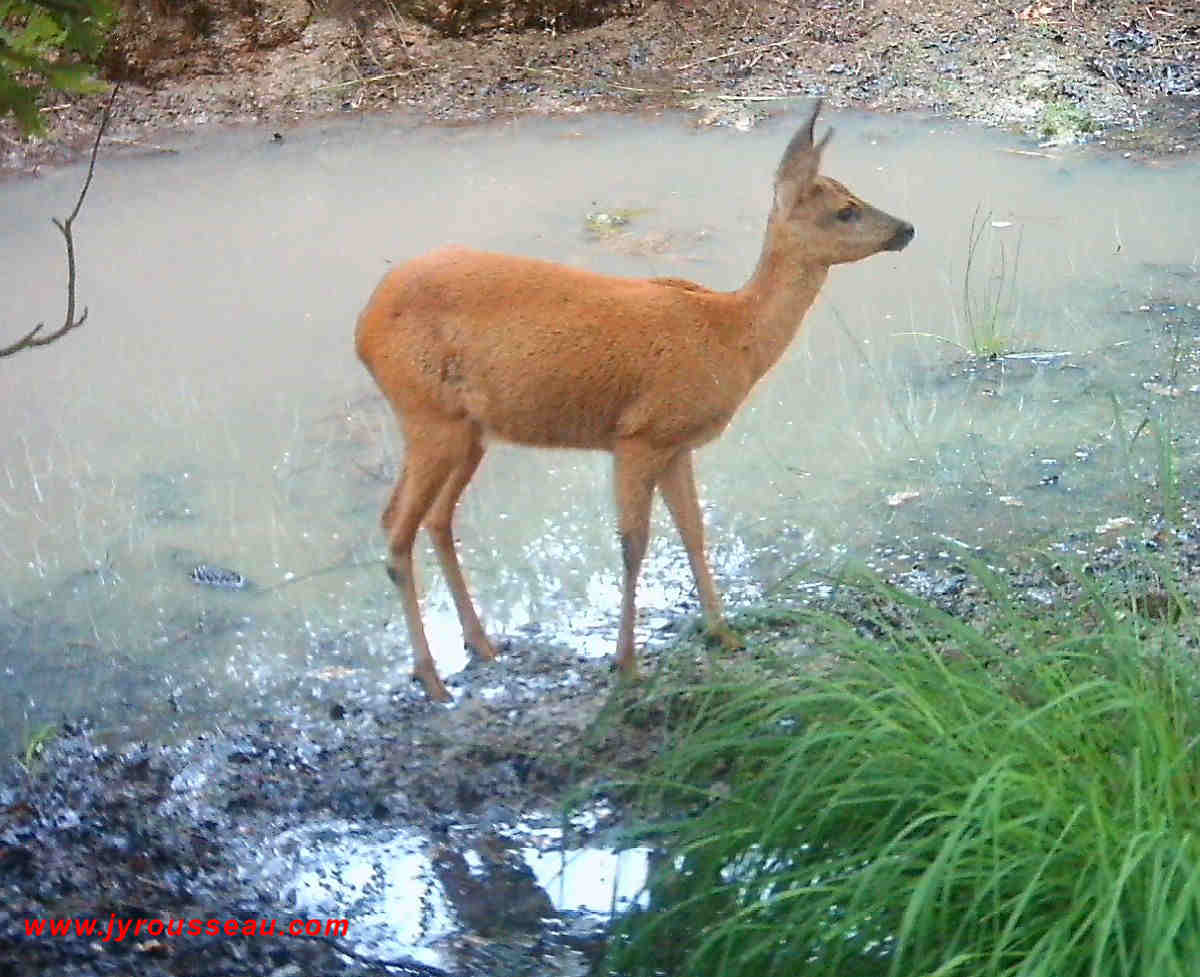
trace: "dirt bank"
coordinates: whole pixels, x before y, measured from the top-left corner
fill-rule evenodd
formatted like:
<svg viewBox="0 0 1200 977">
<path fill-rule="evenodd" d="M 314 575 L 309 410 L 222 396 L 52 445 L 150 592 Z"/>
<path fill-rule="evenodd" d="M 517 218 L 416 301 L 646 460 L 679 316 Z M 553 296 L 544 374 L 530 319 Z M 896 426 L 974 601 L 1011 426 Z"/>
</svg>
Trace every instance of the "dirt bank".
<svg viewBox="0 0 1200 977">
<path fill-rule="evenodd" d="M 1156 156 L 1200 149 L 1200 7 L 1192 0 L 1165 0 L 1151 8 L 1126 0 L 1065 0 L 1024 5 L 977 0 L 728 0 L 709 5 L 686 0 L 652 0 L 606 5 L 619 13 L 592 27 L 560 32 L 555 21 L 540 28 L 447 33 L 400 14 L 395 4 L 325 6 L 304 0 L 186 2 L 164 5 L 128 0 L 123 25 L 105 60 L 105 76 L 126 82 L 109 142 L 112 150 L 150 145 L 157 130 L 227 123 L 262 125 L 274 130 L 326 113 L 406 109 L 436 121 L 468 121 L 512 113 L 569 113 L 593 109 L 644 111 L 669 107 L 691 112 L 699 124 L 747 126 L 796 97 L 823 94 L 832 104 L 873 110 L 934 112 L 1020 129 L 1042 142 L 1089 140 L 1120 151 Z M 47 141 L 19 139 L 10 122 L 0 129 L 4 168 L 22 170 L 79 152 L 97 116 L 97 100 L 62 100 L 46 108 L 52 134 Z"/>
</svg>

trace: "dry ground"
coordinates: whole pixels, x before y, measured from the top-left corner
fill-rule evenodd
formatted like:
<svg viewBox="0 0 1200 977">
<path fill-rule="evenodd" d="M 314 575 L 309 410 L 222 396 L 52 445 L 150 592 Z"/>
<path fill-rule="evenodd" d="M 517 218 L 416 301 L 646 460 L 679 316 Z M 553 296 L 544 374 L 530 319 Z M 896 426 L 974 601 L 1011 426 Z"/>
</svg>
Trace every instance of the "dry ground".
<svg viewBox="0 0 1200 977">
<path fill-rule="evenodd" d="M 1040 141 L 1088 140 L 1137 155 L 1159 156 L 1200 149 L 1200 1 L 1168 0 L 1149 5 L 1128 0 L 1065 0 L 1028 4 L 979 0 L 631 0 L 606 4 L 619 12 L 596 26 L 560 31 L 557 21 L 521 30 L 477 29 L 464 22 L 439 21 L 452 35 L 403 14 L 393 0 L 361 5 L 288 0 L 184 0 L 168 3 L 127 0 L 123 24 L 106 57 L 104 76 L 125 82 L 109 144 L 114 149 L 152 143 L 154 130 L 224 123 L 260 124 L 276 130 L 322 114 L 407 109 L 433 121 L 466 121 L 513 113 L 568 113 L 592 109 L 643 111 L 671 107 L 691 111 L 699 124 L 751 125 L 789 96 L 824 95 L 832 104 L 878 111 L 926 111 L 1023 129 Z M 97 100 L 62 100 L 45 108 L 52 130 L 49 140 L 22 140 L 9 122 L 0 126 L 0 168 L 20 171 L 79 152 L 99 114 Z M 441 3 L 442 13 L 465 5 Z"/>
</svg>

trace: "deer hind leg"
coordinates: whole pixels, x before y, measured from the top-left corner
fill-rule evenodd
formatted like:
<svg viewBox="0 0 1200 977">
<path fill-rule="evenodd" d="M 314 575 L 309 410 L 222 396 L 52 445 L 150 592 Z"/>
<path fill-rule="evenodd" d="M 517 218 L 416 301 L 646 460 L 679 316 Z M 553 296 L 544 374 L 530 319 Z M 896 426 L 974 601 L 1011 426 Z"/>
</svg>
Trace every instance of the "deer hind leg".
<svg viewBox="0 0 1200 977">
<path fill-rule="evenodd" d="M 425 525 L 431 536 L 445 577 L 454 601 L 463 632 L 464 645 L 480 659 L 489 661 L 497 657 L 494 649 L 485 634 L 470 596 L 455 549 L 452 531 L 453 514 L 459 498 L 485 455 L 478 427 L 473 427 L 471 440 L 467 451 L 442 486 L 425 520 Z"/>
<path fill-rule="evenodd" d="M 626 676 L 632 678 L 636 676 L 636 656 L 634 642 L 634 627 L 636 616 L 636 588 L 641 565 L 648 544 L 650 512 L 655 485 L 671 454 L 636 441 L 627 439 L 618 442 L 614 449 L 614 484 L 618 514 L 618 525 L 624 571 L 621 615 L 618 636 L 616 663 Z"/>
<path fill-rule="evenodd" d="M 722 602 L 715 586 L 705 553 L 703 526 L 690 450 L 682 450 L 671 460 L 659 481 L 659 487 L 685 547 L 702 605 L 709 634 L 731 651 L 743 647 L 743 643 L 724 620 Z"/>
<path fill-rule="evenodd" d="M 450 702 L 450 696 L 437 673 L 424 630 L 416 591 L 412 550 L 416 534 L 425 516 L 452 474 L 462 463 L 468 451 L 472 436 L 468 427 L 462 423 L 409 418 L 404 423 L 407 446 L 405 466 L 383 516 L 383 523 L 388 532 L 389 554 L 388 574 L 399 589 L 413 652 L 413 676 L 421 681 L 431 699 Z"/>
</svg>

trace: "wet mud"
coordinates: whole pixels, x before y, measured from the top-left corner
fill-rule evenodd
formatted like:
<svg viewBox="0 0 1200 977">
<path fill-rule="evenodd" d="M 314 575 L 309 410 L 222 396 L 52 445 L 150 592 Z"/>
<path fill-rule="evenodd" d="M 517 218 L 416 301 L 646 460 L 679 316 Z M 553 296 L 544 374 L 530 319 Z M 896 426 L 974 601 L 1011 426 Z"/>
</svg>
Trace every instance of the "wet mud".
<svg viewBox="0 0 1200 977">
<path fill-rule="evenodd" d="M 251 722 L 230 721 L 171 745 L 105 744 L 84 724 L 64 723 L 40 737 L 0 771 L 0 970 L 10 975 L 216 975 L 233 974 L 578 975 L 601 974 L 607 924 L 638 900 L 651 851 L 625 850 L 632 782 L 670 735 L 670 677 L 702 675 L 712 651 L 685 621 L 648 652 L 641 685 L 620 685 L 606 662 L 535 644 L 508 647 L 493 667 L 471 666 L 449 680 L 458 701 L 450 708 L 431 704 L 407 681 L 374 693 L 355 687 L 352 674 L 331 675 L 319 702 L 298 703 L 286 714 Z M 1064 537 L 994 567 L 1010 593 L 1033 608 L 1061 607 L 1082 597 L 1081 579 L 1107 588 L 1134 612 L 1157 618 L 1192 606 L 1200 593 L 1200 509 L 1191 498 L 1177 523 L 1129 520 Z M 732 618 L 748 639 L 747 668 L 757 654 L 790 655 L 807 668 L 806 632 L 787 608 L 820 607 L 870 631 L 881 618 L 902 626 L 906 610 L 878 598 L 867 604 L 832 578 L 796 577 L 782 585 L 773 602 Z M 995 608 L 992 590 L 977 574 L 989 553 L 950 554 L 934 539 L 880 543 L 869 563 L 899 588 L 981 627 Z M 31 920 L 96 920 L 95 935 L 34 936 Z M 282 929 L 294 921 L 346 920 L 346 930 L 299 936 L 263 931 L 271 919 Z M 119 936 L 120 920 L 183 920 L 183 932 Z M 238 933 L 208 933 L 208 920 L 238 920 Z"/>
</svg>

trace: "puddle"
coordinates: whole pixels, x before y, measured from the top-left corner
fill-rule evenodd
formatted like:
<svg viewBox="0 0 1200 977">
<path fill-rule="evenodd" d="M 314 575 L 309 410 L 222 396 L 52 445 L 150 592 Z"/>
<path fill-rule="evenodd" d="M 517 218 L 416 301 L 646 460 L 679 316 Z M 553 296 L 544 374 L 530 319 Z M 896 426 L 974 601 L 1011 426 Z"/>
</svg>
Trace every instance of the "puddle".
<svg viewBox="0 0 1200 977">
<path fill-rule="evenodd" d="M 644 900 L 651 850 L 637 847 L 618 852 L 593 845 L 574 847 L 564 840 L 563 826 L 545 815 L 512 825 L 490 824 L 485 831 L 456 827 L 440 840 L 421 833 L 341 820 L 307 824 L 283 833 L 247 863 L 240 881 L 274 896 L 275 902 L 301 919 L 351 919 L 341 944 L 368 958 L 393 961 L 408 960 L 454 972 L 458 964 L 456 950 L 464 932 L 495 940 L 531 938 L 537 934 L 568 947 L 603 933 L 615 915 Z M 581 955 L 562 949 L 555 973 L 586 973 Z M 568 830 L 586 830 L 585 822 L 596 822 L 592 811 L 574 815 Z"/>
<path fill-rule="evenodd" d="M 607 919 L 636 903 L 642 898 L 647 879 L 650 850 L 642 848 L 628 849 L 618 852 L 602 849 L 586 848 L 573 851 L 546 852 L 528 848 L 523 854 L 540 886 L 545 889 L 557 910 L 582 914 L 603 915 Z"/>
<path fill-rule="evenodd" d="M 229 713 L 268 713 L 339 668 L 380 691 L 407 684 L 408 650 L 394 590 L 384 574 L 378 518 L 402 454 L 397 429 L 352 352 L 353 320 L 386 267 L 448 241 L 556 259 L 616 274 L 687 276 L 721 289 L 740 285 L 757 258 L 775 164 L 795 122 L 784 118 L 745 132 L 690 129 L 683 120 L 590 117 L 438 130 L 380 117 L 300 129 L 279 145 L 257 130 L 209 132 L 180 140 L 178 155 L 103 162 L 78 224 L 79 292 L 89 323 L 62 343 L 0 363 L 0 671 L 4 676 L 0 748 L 7 753 L 44 723 L 85 711 L 114 738 L 167 736 Z M 725 434 L 698 457 L 713 563 L 731 605 L 752 600 L 798 566 L 824 567 L 844 553 L 910 556 L 921 539 L 941 539 L 948 554 L 1056 533 L 1079 522 L 1097 526 L 1153 498 L 1158 422 L 1176 435 L 1180 472 L 1195 466 L 1200 284 L 1200 210 L 1195 165 L 1144 169 L 1111 159 L 1019 157 L 1005 135 L 909 119 L 828 115 L 837 130 L 824 168 L 873 202 L 916 223 L 918 239 L 905 251 L 834 270 L 800 337 Z M 518 651 L 543 641 L 608 655 L 615 639 L 619 565 L 605 456 L 493 447 L 458 511 L 460 552 L 486 625 Z M 1 186 L 0 263 L 11 277 L 0 293 L 0 320 L 12 334 L 62 313 L 61 240 L 47 218 L 71 207 L 81 173 L 76 167 Z M 696 612 L 688 565 L 660 506 L 641 592 L 643 640 Z M 445 674 L 462 666 L 456 618 L 430 550 L 419 557 L 433 649 Z M 988 320 L 1020 356 L 967 363 L 962 349 Z M 962 295 L 971 218 L 989 214 L 975 256 L 971 319 Z M 213 587 L 192 578 L 198 565 L 242 576 L 245 587 Z M 624 221 L 595 234 L 596 213 Z"/>
<path fill-rule="evenodd" d="M 462 927 L 434 870 L 427 840 L 415 832 L 398 832 L 346 822 L 306 824 L 277 838 L 268 857 L 249 872 L 251 882 L 278 894 L 279 901 L 299 916 L 353 919 L 352 940 L 346 942 L 354 951 L 381 959 L 409 958 L 442 969 L 449 965 L 448 955 L 439 947 Z"/>
<path fill-rule="evenodd" d="M 639 846 L 627 847 L 618 851 L 594 844 L 571 846 L 561 821 L 546 817 L 539 820 L 530 819 L 504 833 L 520 845 L 520 856 L 549 897 L 556 911 L 574 916 L 577 920 L 605 924 L 634 905 L 643 905 L 652 849 Z M 574 835 L 588 836 L 614 812 L 604 805 L 574 812 L 566 828 Z"/>
</svg>

